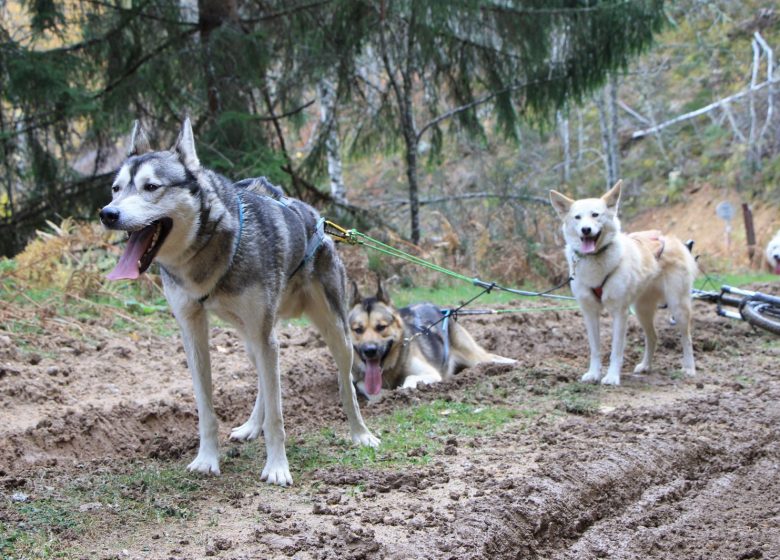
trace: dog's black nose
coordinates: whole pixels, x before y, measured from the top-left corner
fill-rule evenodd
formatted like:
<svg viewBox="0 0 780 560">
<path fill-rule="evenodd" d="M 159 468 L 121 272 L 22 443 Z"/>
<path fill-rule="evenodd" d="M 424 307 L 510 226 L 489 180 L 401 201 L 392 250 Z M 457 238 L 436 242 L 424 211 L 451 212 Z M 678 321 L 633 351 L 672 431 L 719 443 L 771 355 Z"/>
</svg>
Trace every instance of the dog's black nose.
<svg viewBox="0 0 780 560">
<path fill-rule="evenodd" d="M 105 206 L 99 213 L 100 218 L 103 224 L 108 225 L 112 225 L 116 223 L 119 219 L 120 214 L 119 210 L 115 208 L 110 206 Z"/>
<path fill-rule="evenodd" d="M 366 359 L 372 359 L 377 357 L 379 349 L 377 345 L 372 344 L 368 344 L 361 347 L 361 352 Z"/>
<path fill-rule="evenodd" d="M 581 230 L 582 234 L 587 236 L 591 234 L 592 230 L 592 228 L 588 226 L 585 226 L 581 228 Z"/>
</svg>

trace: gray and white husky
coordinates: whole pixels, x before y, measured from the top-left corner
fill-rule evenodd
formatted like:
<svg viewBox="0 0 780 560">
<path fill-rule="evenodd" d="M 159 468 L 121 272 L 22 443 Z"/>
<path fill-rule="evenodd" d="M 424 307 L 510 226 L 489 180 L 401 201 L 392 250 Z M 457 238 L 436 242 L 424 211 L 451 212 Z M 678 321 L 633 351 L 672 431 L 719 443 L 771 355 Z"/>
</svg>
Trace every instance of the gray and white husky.
<svg viewBox="0 0 780 560">
<path fill-rule="evenodd" d="M 361 417 L 350 375 L 353 357 L 346 312 L 346 274 L 331 239 L 324 235 L 317 211 L 303 202 L 279 196 L 280 190 L 260 180 L 260 189 L 247 188 L 253 181 L 234 183 L 199 164 L 190 119 L 185 120 L 175 146 L 169 151 L 150 151 L 148 140 L 137 122 L 134 128 L 128 157 L 118 172 L 112 186 L 113 200 L 99 212 L 105 227 L 129 232 L 126 249 L 115 269 L 107 276 L 111 279 L 136 279 L 156 260 L 160 265 L 165 295 L 181 329 L 188 365 L 192 376 L 199 417 L 200 450 L 187 469 L 207 474 L 219 474 L 217 419 L 213 410 L 207 311 L 212 311 L 235 327 L 244 340 L 251 361 L 258 372 L 258 394 L 249 419 L 230 433 L 233 440 L 251 440 L 264 432 L 268 456 L 261 478 L 267 482 L 284 486 L 292 483 L 285 447 L 277 341 L 274 328 L 279 318 L 306 314 L 324 338 L 338 365 L 340 394 L 348 419 L 353 442 L 376 447 L 380 441 L 369 432 Z"/>
</svg>

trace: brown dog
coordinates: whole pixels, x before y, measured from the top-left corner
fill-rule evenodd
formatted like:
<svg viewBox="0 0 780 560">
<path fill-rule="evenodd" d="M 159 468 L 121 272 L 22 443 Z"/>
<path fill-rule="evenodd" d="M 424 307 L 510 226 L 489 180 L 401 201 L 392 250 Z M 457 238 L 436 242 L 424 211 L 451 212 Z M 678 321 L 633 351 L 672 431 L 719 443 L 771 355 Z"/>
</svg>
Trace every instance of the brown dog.
<svg viewBox="0 0 780 560">
<path fill-rule="evenodd" d="M 366 297 L 360 295 L 357 285 L 353 282 L 351 309 L 348 318 L 355 355 L 352 372 L 358 390 L 370 399 L 378 398 L 383 388 L 416 387 L 418 383 L 434 383 L 448 379 L 463 368 L 486 362 L 512 364 L 516 361 L 487 352 L 476 343 L 468 332 L 452 318 L 448 317 L 428 330 L 429 326 L 442 319 L 444 310 L 430 303 L 421 303 L 398 309 L 393 306 L 379 281 L 375 295 Z"/>
</svg>

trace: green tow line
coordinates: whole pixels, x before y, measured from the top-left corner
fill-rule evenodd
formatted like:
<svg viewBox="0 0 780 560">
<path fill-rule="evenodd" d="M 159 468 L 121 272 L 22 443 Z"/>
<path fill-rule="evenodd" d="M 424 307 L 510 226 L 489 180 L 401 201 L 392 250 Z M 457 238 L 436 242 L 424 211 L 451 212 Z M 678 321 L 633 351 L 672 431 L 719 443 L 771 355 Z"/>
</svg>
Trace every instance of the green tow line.
<svg viewBox="0 0 780 560">
<path fill-rule="evenodd" d="M 493 282 L 486 282 L 478 278 L 473 278 L 451 270 L 381 242 L 354 229 L 348 230 L 330 221 L 325 221 L 325 228 L 326 232 L 341 242 L 353 245 L 361 245 L 390 256 L 402 259 L 407 261 L 482 288 L 489 292 L 493 289 L 528 297 L 544 297 L 563 300 L 576 300 L 571 296 L 558 295 L 550 293 L 570 283 L 568 279 L 564 282 L 543 292 L 535 292 L 520 290 L 503 286 Z M 573 309 L 577 307 L 556 308 L 559 309 Z"/>
</svg>

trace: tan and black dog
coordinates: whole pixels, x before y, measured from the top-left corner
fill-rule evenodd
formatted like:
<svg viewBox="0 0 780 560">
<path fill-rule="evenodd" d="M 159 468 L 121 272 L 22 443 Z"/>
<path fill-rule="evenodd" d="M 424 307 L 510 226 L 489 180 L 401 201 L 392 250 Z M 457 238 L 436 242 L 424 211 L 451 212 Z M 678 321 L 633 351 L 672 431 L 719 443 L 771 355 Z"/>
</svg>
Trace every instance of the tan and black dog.
<svg viewBox="0 0 780 560">
<path fill-rule="evenodd" d="M 451 317 L 440 322 L 429 330 L 426 329 L 441 319 L 444 310 L 430 303 L 421 303 L 398 309 L 393 306 L 381 283 L 377 283 L 376 295 L 365 297 L 360 295 L 357 285 L 353 282 L 351 309 L 348 318 L 355 355 L 352 370 L 353 378 L 358 390 L 371 400 L 379 396 L 382 389 L 413 388 L 419 383 L 429 384 L 448 379 L 462 369 L 484 362 L 512 364 L 516 361 L 489 353 L 476 343 L 469 333 Z"/>
</svg>

